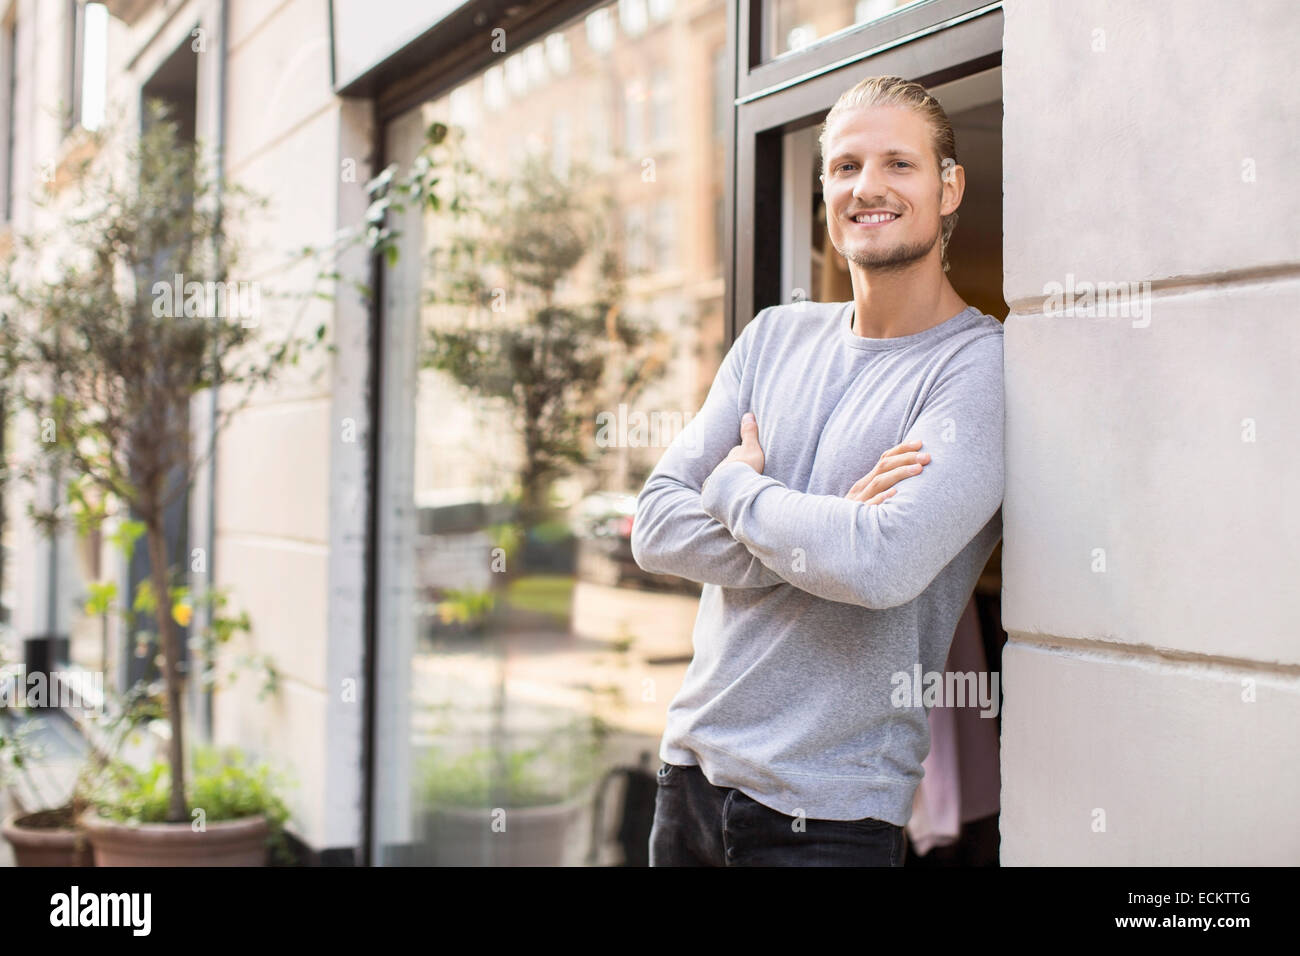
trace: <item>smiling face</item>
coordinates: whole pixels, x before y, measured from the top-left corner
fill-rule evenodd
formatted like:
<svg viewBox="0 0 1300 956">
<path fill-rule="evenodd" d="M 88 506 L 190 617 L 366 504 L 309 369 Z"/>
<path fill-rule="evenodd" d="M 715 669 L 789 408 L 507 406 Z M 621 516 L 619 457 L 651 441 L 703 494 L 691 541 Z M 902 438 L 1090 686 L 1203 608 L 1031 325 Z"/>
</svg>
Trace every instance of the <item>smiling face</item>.
<svg viewBox="0 0 1300 956">
<path fill-rule="evenodd" d="M 920 113 L 906 107 L 877 105 L 849 109 L 837 116 L 827 129 L 822 180 L 830 241 L 845 259 L 868 271 L 896 271 L 933 253 L 938 267 L 942 218 L 959 206 L 965 175 L 960 166 L 952 166 L 950 176 L 942 177 L 928 122 Z"/>
</svg>

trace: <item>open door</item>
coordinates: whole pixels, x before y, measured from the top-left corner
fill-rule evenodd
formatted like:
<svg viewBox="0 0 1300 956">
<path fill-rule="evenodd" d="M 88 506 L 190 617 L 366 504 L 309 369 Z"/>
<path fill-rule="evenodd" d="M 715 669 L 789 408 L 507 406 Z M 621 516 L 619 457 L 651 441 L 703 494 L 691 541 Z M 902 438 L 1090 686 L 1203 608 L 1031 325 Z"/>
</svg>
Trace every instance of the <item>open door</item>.
<svg viewBox="0 0 1300 956">
<path fill-rule="evenodd" d="M 735 326 L 738 332 L 760 309 L 777 301 L 847 302 L 853 295 L 848 265 L 829 242 L 820 180 L 819 127 L 838 94 L 865 76 L 880 74 L 910 75 L 886 54 L 867 57 L 852 66 L 832 69 L 740 105 L 738 134 Z M 987 707 L 934 708 L 930 713 L 931 748 L 909 826 L 907 866 L 998 865 L 1000 785 L 1001 650 L 1007 636 L 1001 625 L 1001 542 L 988 561 L 954 634 L 946 670 L 985 674 L 991 702 Z M 917 49 L 934 60 L 922 74 L 910 73 L 941 101 L 955 129 L 958 160 L 967 171 L 965 192 L 949 250 L 950 281 L 965 301 L 1002 322 L 1010 311 L 1002 296 L 1002 98 L 1000 50 L 989 53 L 983 23 L 967 20 L 953 27 L 950 42 Z"/>
</svg>

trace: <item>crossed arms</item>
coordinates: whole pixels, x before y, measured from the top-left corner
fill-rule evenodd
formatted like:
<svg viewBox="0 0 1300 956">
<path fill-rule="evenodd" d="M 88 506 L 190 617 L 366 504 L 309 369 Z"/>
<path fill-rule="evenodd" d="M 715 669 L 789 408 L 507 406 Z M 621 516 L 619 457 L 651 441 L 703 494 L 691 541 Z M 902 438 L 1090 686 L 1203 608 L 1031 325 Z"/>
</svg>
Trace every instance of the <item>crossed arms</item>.
<svg viewBox="0 0 1300 956">
<path fill-rule="evenodd" d="M 630 542 L 634 559 L 645 571 L 677 575 L 697 582 L 735 588 L 762 588 L 787 583 L 781 575 L 763 563 L 731 534 L 728 528 L 702 509 L 701 488 L 706 478 L 738 440 L 741 414 L 737 409 L 741 370 L 763 312 L 743 330 L 725 357 L 701 409 L 675 438 L 639 493 Z"/>
<path fill-rule="evenodd" d="M 739 461 L 723 461 L 740 436 L 740 372 L 763 315 L 745 328 L 724 360 L 701 411 L 675 439 L 639 493 L 631 544 L 635 561 L 646 570 L 733 588 L 755 588 L 787 583 L 821 598 L 877 609 L 899 606 L 916 598 L 983 527 L 1001 505 L 1003 493 L 1003 437 L 1002 336 L 995 333 L 973 340 L 949 360 L 904 440 L 920 439 L 932 456 L 923 473 L 895 485 L 895 495 L 874 506 L 842 496 L 801 493 Z"/>
</svg>

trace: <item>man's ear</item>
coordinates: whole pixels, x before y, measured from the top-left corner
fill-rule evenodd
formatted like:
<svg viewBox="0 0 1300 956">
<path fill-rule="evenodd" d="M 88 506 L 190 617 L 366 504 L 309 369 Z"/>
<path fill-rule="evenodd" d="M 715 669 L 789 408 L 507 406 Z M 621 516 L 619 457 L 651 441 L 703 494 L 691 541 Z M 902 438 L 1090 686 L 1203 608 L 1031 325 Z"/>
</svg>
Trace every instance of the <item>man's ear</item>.
<svg viewBox="0 0 1300 956">
<path fill-rule="evenodd" d="M 965 178 L 964 167 L 949 160 L 945 160 L 946 165 L 941 169 L 941 215 L 947 215 L 955 211 L 960 205 L 964 194 Z"/>
</svg>

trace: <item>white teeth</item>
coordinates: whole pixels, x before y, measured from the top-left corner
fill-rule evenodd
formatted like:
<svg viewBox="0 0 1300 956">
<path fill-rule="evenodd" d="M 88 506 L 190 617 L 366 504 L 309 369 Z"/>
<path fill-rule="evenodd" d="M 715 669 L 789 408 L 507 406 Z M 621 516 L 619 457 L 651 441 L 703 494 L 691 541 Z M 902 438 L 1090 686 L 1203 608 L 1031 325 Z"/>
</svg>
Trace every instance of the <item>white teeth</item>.
<svg viewBox="0 0 1300 956">
<path fill-rule="evenodd" d="M 897 218 L 897 214 L 875 214 L 864 216 L 859 216 L 855 217 L 855 221 L 862 223 L 871 223 L 891 220 Z"/>
</svg>

